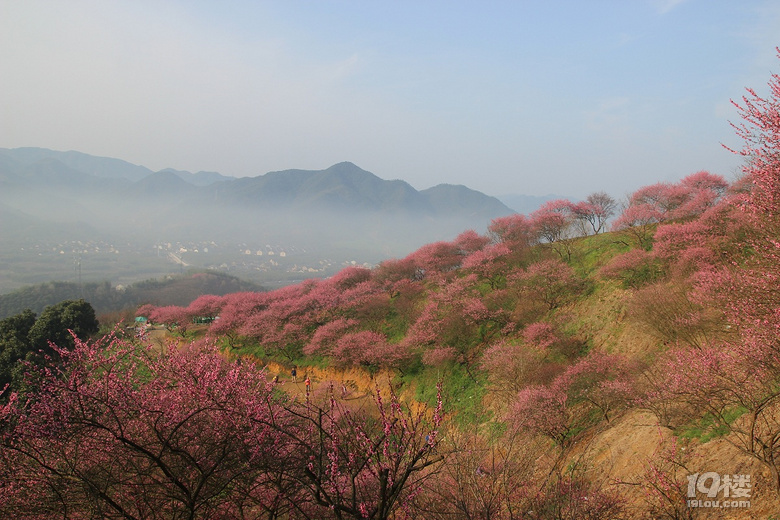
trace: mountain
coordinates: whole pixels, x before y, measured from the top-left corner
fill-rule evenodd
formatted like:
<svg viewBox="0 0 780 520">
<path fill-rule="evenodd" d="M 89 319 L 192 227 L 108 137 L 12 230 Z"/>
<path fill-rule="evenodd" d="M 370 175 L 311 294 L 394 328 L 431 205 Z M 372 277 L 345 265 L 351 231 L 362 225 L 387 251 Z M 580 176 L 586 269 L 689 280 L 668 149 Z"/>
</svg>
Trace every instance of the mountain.
<svg viewBox="0 0 780 520">
<path fill-rule="evenodd" d="M 466 215 L 476 218 L 492 218 L 509 214 L 513 212 L 510 208 L 503 204 L 498 198 L 490 197 L 461 185 L 441 184 L 421 191 L 426 198 L 435 212 L 450 212 L 456 209 Z"/>
<path fill-rule="evenodd" d="M 38 148 L 0 149 L 0 182 L 22 194 L 35 193 L 42 197 L 47 190 L 60 197 L 67 193 L 78 194 L 79 198 L 118 196 L 122 198 L 143 199 L 174 196 L 177 203 L 185 207 L 225 207 L 229 208 L 320 211 L 342 214 L 352 212 L 384 213 L 479 219 L 475 226 L 480 227 L 493 218 L 514 212 L 496 198 L 465 187 L 443 184 L 419 192 L 403 180 L 384 180 L 350 162 L 342 162 L 323 170 L 303 170 L 295 169 L 271 172 L 256 177 L 232 178 L 213 172 L 190 172 L 166 169 L 157 172 L 116 159 L 92 156 L 78 152 L 60 152 Z M 62 207 L 69 206 L 60 201 Z"/>
<path fill-rule="evenodd" d="M 171 172 L 188 183 L 197 186 L 207 186 L 219 182 L 232 179 L 233 178 L 224 176 L 216 172 L 200 171 L 194 173 L 168 168 L 160 171 L 161 172 Z"/>
<path fill-rule="evenodd" d="M 163 170 L 152 174 L 132 184 L 131 189 L 133 193 L 137 195 L 148 196 L 163 194 L 170 197 L 170 194 L 192 193 L 197 191 L 197 187 L 183 179 L 180 175 L 169 170 Z"/>
<path fill-rule="evenodd" d="M 380 212 L 400 212 L 441 216 L 468 215 L 493 218 L 513 212 L 497 199 L 463 186 L 441 185 L 421 191 L 416 190 L 406 182 L 399 180 L 384 180 L 350 162 L 342 162 L 323 170 L 290 170 L 271 172 L 257 177 L 238 179 L 213 186 L 210 192 L 216 202 L 235 203 L 247 206 L 259 205 L 266 207 L 298 209 L 316 209 L 343 212 L 355 211 Z"/>
<path fill-rule="evenodd" d="M 312 208 L 343 211 L 356 210 L 399 210 L 406 211 L 419 209 L 424 203 L 423 199 L 417 191 L 405 182 L 396 180 L 390 181 L 383 180 L 349 162 L 343 162 L 322 170 L 313 171 L 296 169 L 272 172 L 252 178 L 244 178 L 222 183 L 211 190 L 216 200 L 220 202 L 233 202 L 248 206 L 257 205 L 279 207 Z"/>
<path fill-rule="evenodd" d="M 137 181 L 153 173 L 150 169 L 118 159 L 103 157 L 98 157 L 75 151 L 60 152 L 42 148 L 26 147 L 12 149 L 0 148 L 0 156 L 4 156 L 12 159 L 21 165 L 28 166 L 47 159 L 54 159 L 70 168 L 92 176 Z"/>
</svg>

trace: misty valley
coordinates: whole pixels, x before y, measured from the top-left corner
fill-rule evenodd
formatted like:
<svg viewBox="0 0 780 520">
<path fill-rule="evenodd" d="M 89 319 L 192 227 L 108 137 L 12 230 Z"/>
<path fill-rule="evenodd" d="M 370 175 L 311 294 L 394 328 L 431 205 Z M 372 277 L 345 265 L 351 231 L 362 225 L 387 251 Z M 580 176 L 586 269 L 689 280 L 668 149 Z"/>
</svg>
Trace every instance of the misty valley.
<svg viewBox="0 0 780 520">
<path fill-rule="evenodd" d="M 402 257 L 426 243 L 455 237 L 460 231 L 477 226 L 484 229 L 492 218 L 513 212 L 497 200 L 462 186 L 443 185 L 419 192 L 403 181 L 384 181 L 348 162 L 320 171 L 288 170 L 251 178 L 233 179 L 215 173 L 155 172 L 115 159 L 93 157 L 82 153 L 28 148 L 0 151 L 0 294 L 51 280 L 77 282 L 109 280 L 114 286 L 199 269 L 229 274 L 271 288 L 312 277 L 328 277 L 349 265 L 371 266 L 389 258 Z"/>
<path fill-rule="evenodd" d="M 326 277 L 349 265 L 371 266 L 368 262 L 360 262 L 356 259 L 323 256 L 295 246 L 285 247 L 281 245 L 241 243 L 219 244 L 213 240 L 156 243 L 126 242 L 103 240 L 36 241 L 31 239 L 17 242 L 23 244 L 14 249 L 5 247 L 0 256 L 2 263 L 0 270 L 0 293 L 7 293 L 26 285 L 37 284 L 54 280 L 75 283 L 109 280 L 120 290 L 124 285 L 149 278 L 158 278 L 194 270 L 205 270 L 233 275 L 269 288 L 295 282 L 310 277 Z"/>
</svg>

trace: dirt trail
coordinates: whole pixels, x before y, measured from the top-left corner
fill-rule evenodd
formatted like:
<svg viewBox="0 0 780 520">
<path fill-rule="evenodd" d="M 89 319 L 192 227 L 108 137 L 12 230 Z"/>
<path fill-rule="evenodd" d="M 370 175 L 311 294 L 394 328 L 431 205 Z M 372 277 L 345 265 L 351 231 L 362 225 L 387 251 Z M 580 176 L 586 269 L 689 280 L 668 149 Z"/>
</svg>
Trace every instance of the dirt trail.
<svg viewBox="0 0 780 520">
<path fill-rule="evenodd" d="M 307 392 L 305 380 L 308 375 L 310 381 L 309 394 L 311 398 L 321 399 L 332 395 L 338 399 L 359 406 L 372 402 L 378 380 L 380 388 L 386 387 L 389 374 L 381 372 L 374 377 L 368 376 L 364 370 L 353 368 L 342 369 L 310 367 L 298 367 L 296 381 L 292 380 L 290 367 L 274 362 L 265 363 L 259 359 L 251 357 L 243 357 L 244 362 L 251 362 L 266 370 L 269 378 L 276 377 L 280 389 L 293 396 L 305 399 Z M 172 342 L 183 343 L 183 339 L 173 336 L 162 326 L 149 326 L 145 332 L 146 340 L 162 350 Z"/>
<path fill-rule="evenodd" d="M 376 379 L 367 376 L 365 372 L 358 369 L 336 369 L 332 368 L 324 369 L 316 367 L 297 367 L 296 381 L 292 381 L 291 368 L 275 362 L 270 362 L 262 365 L 267 370 L 269 377 L 276 377 L 280 388 L 288 394 L 305 399 L 307 391 L 305 381 L 308 376 L 310 381 L 309 396 L 313 399 L 320 399 L 332 396 L 336 398 L 360 407 L 373 401 L 373 397 L 376 390 Z M 255 360 L 256 364 L 261 365 L 263 361 Z"/>
</svg>

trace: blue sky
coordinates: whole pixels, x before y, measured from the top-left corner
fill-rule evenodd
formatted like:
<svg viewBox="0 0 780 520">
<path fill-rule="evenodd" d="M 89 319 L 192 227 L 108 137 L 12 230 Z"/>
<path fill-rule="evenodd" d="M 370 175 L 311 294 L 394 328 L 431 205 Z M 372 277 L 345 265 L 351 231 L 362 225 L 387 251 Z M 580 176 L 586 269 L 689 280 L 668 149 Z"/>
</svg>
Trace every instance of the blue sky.
<svg viewBox="0 0 780 520">
<path fill-rule="evenodd" d="M 763 91 L 771 73 L 780 71 L 775 49 L 780 43 L 780 5 L 777 1 L 660 0 L 464 2 L 460 1 L 212 1 L 0 0 L 0 147 L 37 146 L 119 158 L 154 169 L 210 170 L 237 177 L 290 168 L 319 169 L 347 160 L 386 179 L 404 179 L 419 190 L 441 183 L 462 184 L 492 195 L 553 193 L 578 199 L 602 189 L 619 198 L 641 186 L 663 180 L 673 181 L 704 168 L 732 179 L 741 162 L 720 144 L 739 145 L 728 122 L 738 117 L 729 100 L 741 98 L 747 85 Z"/>
</svg>

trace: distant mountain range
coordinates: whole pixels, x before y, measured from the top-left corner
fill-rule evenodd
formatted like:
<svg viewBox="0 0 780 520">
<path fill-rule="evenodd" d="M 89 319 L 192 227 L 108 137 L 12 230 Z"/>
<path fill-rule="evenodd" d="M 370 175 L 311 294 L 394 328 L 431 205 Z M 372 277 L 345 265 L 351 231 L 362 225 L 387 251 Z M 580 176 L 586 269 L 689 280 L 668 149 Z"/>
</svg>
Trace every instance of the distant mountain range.
<svg viewBox="0 0 780 520">
<path fill-rule="evenodd" d="M 12 238 L 29 244 L 33 238 L 84 240 L 99 237 L 116 242 L 116 236 L 134 243 L 200 241 L 273 244 L 283 244 L 334 256 L 353 255 L 373 263 L 385 258 L 404 256 L 427 242 L 451 239 L 469 228 L 483 233 L 492 219 L 514 212 L 498 199 L 463 186 L 443 184 L 419 191 L 402 180 L 385 180 L 347 161 L 316 171 L 294 169 L 241 178 L 226 177 L 214 172 L 190 172 L 167 169 L 156 172 L 118 159 L 92 156 L 75 151 L 61 152 L 38 148 L 0 149 L 0 228 L 6 248 Z"/>
<path fill-rule="evenodd" d="M 123 160 L 104 157 L 98 157 L 75 151 L 60 152 L 43 148 L 26 147 L 12 149 L 0 148 L 0 161 L 6 162 L 9 158 L 16 168 L 30 166 L 43 161 L 54 160 L 71 169 L 96 177 L 122 179 L 133 181 L 138 181 L 156 172 L 145 167 L 132 164 Z M 189 183 L 200 186 L 205 186 L 219 181 L 231 179 L 214 172 L 200 172 L 194 173 L 166 169 L 161 172 L 172 172 Z M 5 169 L 0 169 L 1 176 Z"/>
<path fill-rule="evenodd" d="M 356 211 L 367 212 L 406 213 L 412 215 L 473 217 L 482 220 L 512 213 L 511 209 L 497 199 L 466 187 L 443 184 L 419 192 L 402 180 L 384 180 L 349 162 L 343 162 L 319 171 L 295 170 L 276 171 L 255 177 L 237 178 L 223 176 L 215 172 L 190 172 L 167 169 L 156 172 L 118 159 L 92 156 L 75 151 L 61 152 L 38 148 L 0 149 L 0 183 L 7 189 L 61 190 L 106 196 L 119 193 L 124 197 L 144 197 L 164 195 L 183 203 L 231 207 L 296 210 L 317 210 L 340 213 Z"/>
</svg>

